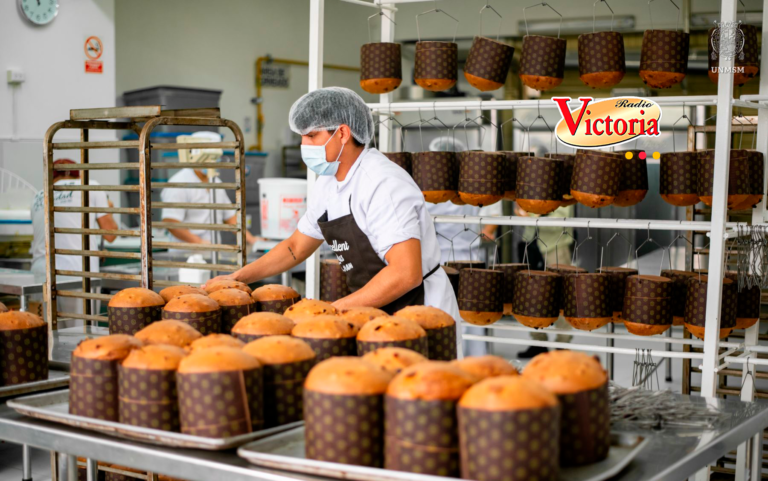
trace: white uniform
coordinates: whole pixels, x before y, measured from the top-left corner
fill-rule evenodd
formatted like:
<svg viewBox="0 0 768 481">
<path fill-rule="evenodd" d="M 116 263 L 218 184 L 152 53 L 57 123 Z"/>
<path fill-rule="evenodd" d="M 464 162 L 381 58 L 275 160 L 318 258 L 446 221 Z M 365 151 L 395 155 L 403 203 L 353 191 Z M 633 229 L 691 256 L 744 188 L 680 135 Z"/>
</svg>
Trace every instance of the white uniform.
<svg viewBox="0 0 768 481">
<path fill-rule="evenodd" d="M 470 244 L 471 246 L 471 260 L 485 260 L 485 250 L 480 248 L 481 241 L 476 238 L 485 226 L 476 224 L 435 223 L 435 227 L 439 244 L 441 249 L 441 259 L 442 263 L 455 260 L 470 260 Z M 450 202 L 437 204 L 427 203 L 428 211 L 433 215 L 468 216 L 494 217 L 502 215 L 502 206 L 501 202 L 481 208 L 469 205 L 457 205 Z M 470 230 L 465 231 L 465 227 Z"/>
<path fill-rule="evenodd" d="M 375 149 L 366 149 L 360 154 L 343 181 L 339 182 L 334 176 L 319 176 L 309 197 L 306 214 L 300 219 L 297 227 L 300 232 L 313 238 L 322 240 L 323 236 L 316 221 L 327 211 L 329 221 L 348 215 L 350 211 L 350 196 L 352 213 L 359 227 L 367 237 L 380 259 L 386 264 L 385 256 L 393 245 L 412 239 L 420 239 L 422 256 L 422 271 L 424 275 L 440 264 L 440 250 L 435 232 L 435 227 L 421 192 L 407 172 L 392 162 Z M 442 309 L 455 319 L 460 320 L 457 301 L 448 278 L 443 269 L 438 269 L 424 281 L 425 304 Z"/>
<path fill-rule="evenodd" d="M 164 188 L 161 193 L 162 202 L 187 203 L 214 203 L 213 195 L 217 204 L 231 205 L 232 204 L 225 190 L 220 189 L 182 188 Z M 162 219 L 172 219 L 182 222 L 189 223 L 220 224 L 236 215 L 236 210 L 220 210 L 169 208 L 163 208 L 162 213 Z M 191 168 L 185 168 L 176 173 L 168 180 L 172 183 L 202 183 L 200 179 Z M 213 231 L 190 229 L 190 232 L 200 237 L 205 241 L 214 243 Z M 221 179 L 215 178 L 216 182 L 221 183 Z M 214 212 L 217 217 L 213 220 Z"/>
</svg>

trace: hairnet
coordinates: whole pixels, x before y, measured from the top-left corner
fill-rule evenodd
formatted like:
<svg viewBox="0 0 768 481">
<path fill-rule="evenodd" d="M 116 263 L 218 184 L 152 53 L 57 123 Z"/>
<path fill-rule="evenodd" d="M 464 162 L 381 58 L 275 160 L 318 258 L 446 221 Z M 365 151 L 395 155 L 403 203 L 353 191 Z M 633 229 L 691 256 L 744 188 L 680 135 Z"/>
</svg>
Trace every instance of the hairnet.
<svg viewBox="0 0 768 481">
<path fill-rule="evenodd" d="M 339 87 L 330 87 L 309 92 L 296 101 L 291 108 L 289 115 L 289 122 L 291 130 L 301 135 L 305 135 L 313 131 L 327 130 L 332 131 L 343 125 L 348 125 L 354 138 L 363 145 L 367 145 L 373 136 L 374 127 L 372 115 L 364 101 L 358 94 L 351 90 Z"/>
</svg>

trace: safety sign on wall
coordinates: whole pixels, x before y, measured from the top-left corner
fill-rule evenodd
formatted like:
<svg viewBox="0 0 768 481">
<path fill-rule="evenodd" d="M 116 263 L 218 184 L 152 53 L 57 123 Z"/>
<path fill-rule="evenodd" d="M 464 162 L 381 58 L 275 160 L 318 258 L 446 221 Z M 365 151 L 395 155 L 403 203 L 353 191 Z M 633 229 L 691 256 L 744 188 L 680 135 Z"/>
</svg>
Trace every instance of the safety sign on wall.
<svg viewBox="0 0 768 481">
<path fill-rule="evenodd" d="M 99 37 L 95 36 L 89 36 L 85 42 L 84 49 L 86 57 L 85 64 L 85 73 L 103 74 L 103 61 L 99 60 L 103 53 L 103 44 Z"/>
<path fill-rule="evenodd" d="M 267 88 L 281 88 L 286 89 L 290 87 L 290 66 L 285 64 L 269 63 L 262 66 L 261 71 L 261 86 Z"/>
</svg>

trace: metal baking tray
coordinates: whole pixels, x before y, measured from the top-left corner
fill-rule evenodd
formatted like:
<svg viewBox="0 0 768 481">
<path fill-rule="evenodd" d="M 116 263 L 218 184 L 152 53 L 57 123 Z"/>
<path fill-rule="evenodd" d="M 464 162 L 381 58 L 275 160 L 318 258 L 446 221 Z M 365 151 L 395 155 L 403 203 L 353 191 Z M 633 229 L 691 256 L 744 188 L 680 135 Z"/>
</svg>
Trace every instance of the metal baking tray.
<svg viewBox="0 0 768 481">
<path fill-rule="evenodd" d="M 303 426 L 303 421 L 296 422 L 247 434 L 226 438 L 209 438 L 140 427 L 69 414 L 69 389 L 24 397 L 8 401 L 7 405 L 21 414 L 44 420 L 60 423 L 79 428 L 90 430 L 120 438 L 170 447 L 187 448 L 215 451 L 235 448 L 250 442 L 262 439 L 272 435 Z"/>
<path fill-rule="evenodd" d="M 0 385 L 0 399 L 4 398 L 54 389 L 69 386 L 70 375 L 68 371 L 51 369 L 49 367 L 48 379 L 44 380 L 2 387 Z"/>
<path fill-rule="evenodd" d="M 462 481 L 455 478 L 419 474 L 382 469 L 311 460 L 305 458 L 304 426 L 264 439 L 254 442 L 242 447 L 238 450 L 238 455 L 255 465 L 268 468 L 347 480 L 365 481 Z M 616 433 L 612 433 L 612 443 L 608 458 L 602 462 L 578 468 L 564 468 L 560 470 L 560 479 L 571 481 L 602 481 L 613 477 L 620 473 L 645 446 L 649 440 L 641 436 Z"/>
</svg>

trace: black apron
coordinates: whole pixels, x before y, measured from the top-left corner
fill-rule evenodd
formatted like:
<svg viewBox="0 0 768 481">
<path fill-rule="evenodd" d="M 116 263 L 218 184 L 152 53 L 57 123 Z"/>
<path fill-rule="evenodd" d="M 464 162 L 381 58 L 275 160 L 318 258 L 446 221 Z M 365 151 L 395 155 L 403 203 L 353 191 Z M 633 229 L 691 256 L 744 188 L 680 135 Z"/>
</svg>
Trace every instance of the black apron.
<svg viewBox="0 0 768 481">
<path fill-rule="evenodd" d="M 350 196 L 349 207 L 350 214 L 329 221 L 327 211 L 319 218 L 317 222 L 325 240 L 335 253 L 342 269 L 346 276 L 347 284 L 351 292 L 355 292 L 364 286 L 386 266 L 376 253 L 368 238 L 358 226 L 352 213 Z M 439 264 L 424 276 L 420 285 L 380 309 L 386 312 L 390 315 L 407 306 L 424 304 L 424 288 L 423 281 L 430 277 L 439 268 Z"/>
</svg>

